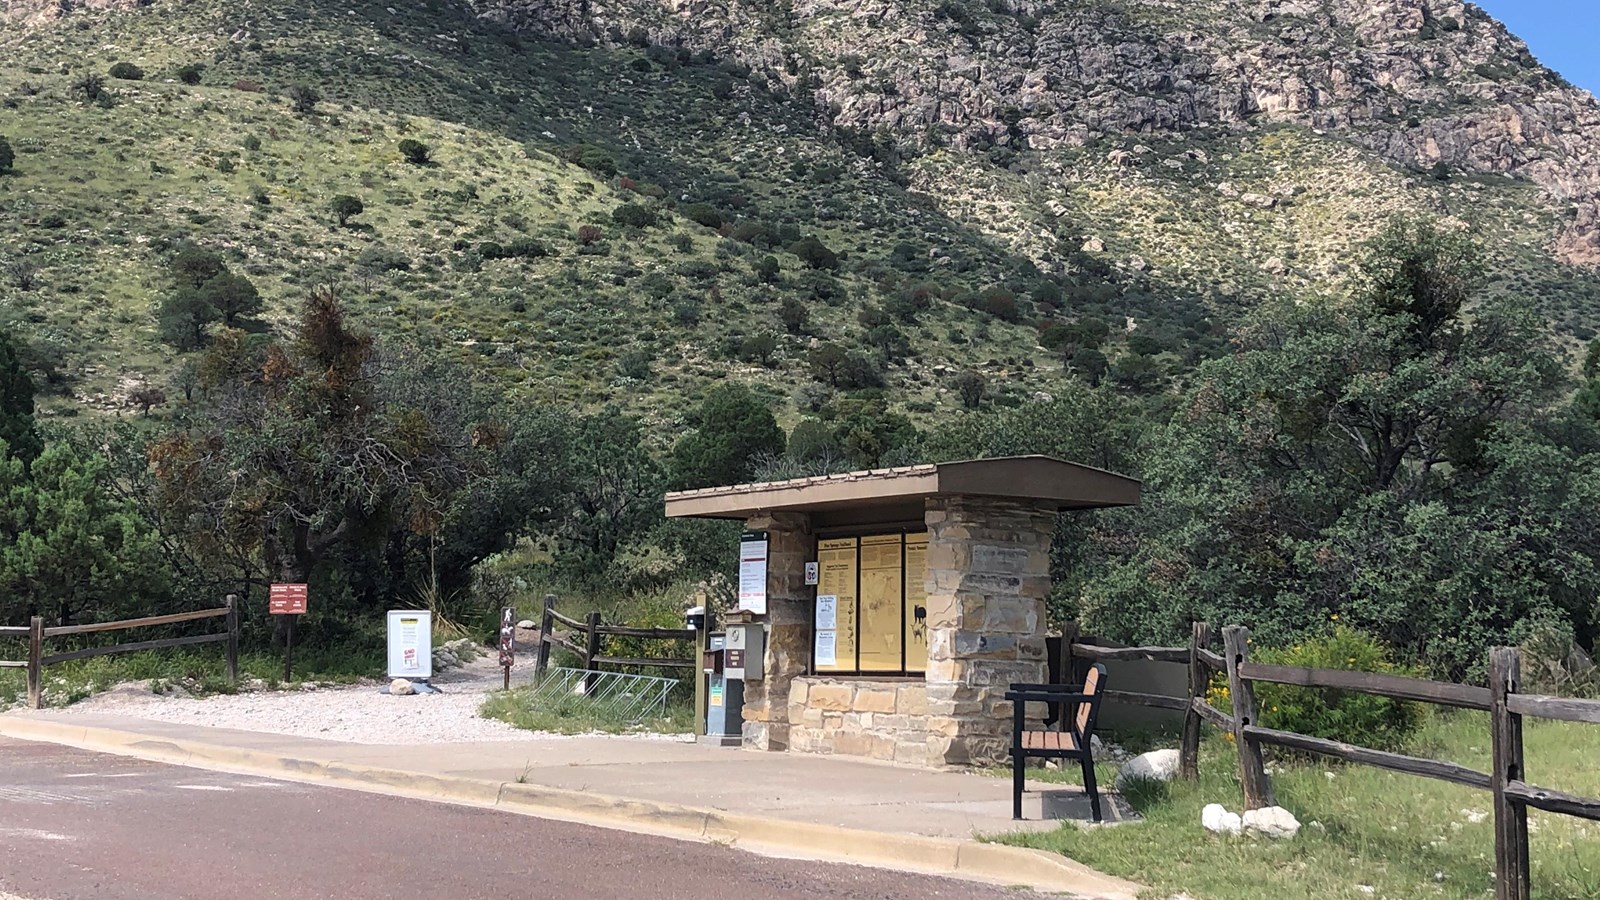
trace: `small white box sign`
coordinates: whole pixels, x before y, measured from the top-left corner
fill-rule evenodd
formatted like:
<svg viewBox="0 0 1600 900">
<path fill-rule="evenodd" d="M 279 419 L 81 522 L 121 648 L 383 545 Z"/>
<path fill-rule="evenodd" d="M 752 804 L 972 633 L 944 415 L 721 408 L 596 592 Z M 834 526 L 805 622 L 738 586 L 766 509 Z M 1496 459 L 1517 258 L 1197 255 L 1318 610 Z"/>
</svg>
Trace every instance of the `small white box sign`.
<svg viewBox="0 0 1600 900">
<path fill-rule="evenodd" d="M 387 675 L 391 678 L 426 679 L 431 677 L 431 612 L 391 610 L 387 615 Z"/>
<path fill-rule="evenodd" d="M 805 565 L 805 584 L 809 586 L 814 586 L 819 584 L 820 578 L 819 562 L 807 562 Z"/>
</svg>

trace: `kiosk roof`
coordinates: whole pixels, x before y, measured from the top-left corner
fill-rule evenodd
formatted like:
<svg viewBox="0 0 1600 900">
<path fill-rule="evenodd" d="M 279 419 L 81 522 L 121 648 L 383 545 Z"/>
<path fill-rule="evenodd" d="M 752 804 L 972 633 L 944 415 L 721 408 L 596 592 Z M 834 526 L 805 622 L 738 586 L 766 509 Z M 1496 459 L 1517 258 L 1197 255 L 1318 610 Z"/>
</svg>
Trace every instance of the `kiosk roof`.
<svg viewBox="0 0 1600 900">
<path fill-rule="evenodd" d="M 1135 479 L 1091 467 L 1038 455 L 907 466 L 787 480 L 715 487 L 667 493 L 664 510 L 668 517 L 746 519 L 760 513 L 787 512 L 823 513 L 838 524 L 921 520 L 927 497 L 976 496 L 1030 501 L 1064 511 L 1138 505 L 1142 484 Z"/>
</svg>

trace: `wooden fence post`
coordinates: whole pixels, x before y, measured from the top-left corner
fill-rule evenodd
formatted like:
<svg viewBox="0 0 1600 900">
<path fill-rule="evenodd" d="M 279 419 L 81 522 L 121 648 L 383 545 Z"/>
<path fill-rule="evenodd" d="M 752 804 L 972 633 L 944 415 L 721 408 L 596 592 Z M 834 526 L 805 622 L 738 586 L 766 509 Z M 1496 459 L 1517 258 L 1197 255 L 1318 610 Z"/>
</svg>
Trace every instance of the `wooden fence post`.
<svg viewBox="0 0 1600 900">
<path fill-rule="evenodd" d="M 556 597 L 552 594 L 547 594 L 544 598 L 540 629 L 540 639 L 537 654 L 534 680 L 536 685 L 542 682 L 543 675 L 548 667 L 550 653 L 552 630 L 554 622 L 553 613 Z"/>
<path fill-rule="evenodd" d="M 1234 722 L 1234 735 L 1238 757 L 1245 810 L 1275 806 L 1271 784 L 1266 774 L 1260 742 L 1246 736 L 1244 729 L 1257 721 L 1256 704 L 1251 684 L 1240 675 L 1240 668 L 1248 659 L 1248 629 L 1238 626 L 1229 626 L 1224 629 L 1223 636 Z"/>
<path fill-rule="evenodd" d="M 230 593 L 226 598 L 226 605 L 228 610 L 226 621 L 228 639 L 226 643 L 226 659 L 227 675 L 230 683 L 236 684 L 238 680 L 238 673 L 240 630 L 240 612 L 238 606 L 238 596 Z"/>
<path fill-rule="evenodd" d="M 29 643 L 26 676 L 29 709 L 42 709 L 42 668 L 44 619 L 39 616 L 32 616 L 30 623 Z"/>
<path fill-rule="evenodd" d="M 1491 776 L 1495 821 L 1496 900 L 1528 900 L 1531 894 L 1527 805 L 1505 795 L 1507 782 L 1525 780 L 1522 717 L 1509 711 L 1507 704 L 1508 694 L 1520 692 L 1520 654 L 1515 648 L 1494 648 L 1490 655 L 1491 724 L 1493 765 Z"/>
<path fill-rule="evenodd" d="M 1200 716 L 1194 705 L 1197 698 L 1204 702 L 1210 678 L 1210 669 L 1200 658 L 1200 651 L 1205 648 L 1209 640 L 1209 626 L 1203 622 L 1193 622 L 1192 626 L 1189 669 L 1189 705 L 1185 708 L 1183 732 L 1180 753 L 1180 776 L 1187 780 L 1196 780 L 1198 776 L 1198 754 L 1202 725 Z"/>
</svg>

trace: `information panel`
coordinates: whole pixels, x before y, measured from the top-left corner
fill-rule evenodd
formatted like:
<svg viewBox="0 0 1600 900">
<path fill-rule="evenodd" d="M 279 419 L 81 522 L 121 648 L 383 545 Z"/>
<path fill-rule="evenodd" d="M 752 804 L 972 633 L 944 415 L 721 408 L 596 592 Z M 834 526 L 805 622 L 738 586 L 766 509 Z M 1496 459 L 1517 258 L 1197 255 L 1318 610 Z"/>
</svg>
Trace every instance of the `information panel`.
<svg viewBox="0 0 1600 900">
<path fill-rule="evenodd" d="M 767 613 L 768 538 L 766 532 L 746 532 L 741 536 L 739 578 L 739 609 L 762 615 Z"/>
<path fill-rule="evenodd" d="M 903 621 L 904 603 L 902 545 L 904 536 L 897 534 L 862 537 L 860 551 L 860 588 L 859 671 L 902 671 L 903 665 L 904 625 Z"/>
<path fill-rule="evenodd" d="M 928 534 L 908 534 L 905 539 L 905 643 L 906 651 L 905 666 L 907 671 L 914 672 L 926 670 L 928 654 L 928 637 L 925 582 Z"/>
<path fill-rule="evenodd" d="M 818 542 L 819 575 L 815 627 L 813 668 L 817 671 L 854 671 L 856 667 L 857 555 L 857 538 L 824 539 Z"/>
</svg>

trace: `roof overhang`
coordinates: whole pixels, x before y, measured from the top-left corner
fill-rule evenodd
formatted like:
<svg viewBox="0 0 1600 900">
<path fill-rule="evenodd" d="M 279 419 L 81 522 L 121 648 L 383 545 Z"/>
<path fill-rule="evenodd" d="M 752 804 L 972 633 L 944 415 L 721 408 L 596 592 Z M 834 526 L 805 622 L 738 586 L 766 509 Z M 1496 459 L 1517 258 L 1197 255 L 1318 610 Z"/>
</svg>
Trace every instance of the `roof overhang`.
<svg viewBox="0 0 1600 900">
<path fill-rule="evenodd" d="M 895 521 L 921 521 L 927 498 L 967 496 L 1020 500 L 1059 510 L 1080 510 L 1137 505 L 1140 501 L 1141 481 L 1107 471 L 1043 456 L 1023 456 L 921 465 L 788 480 L 717 487 L 667 493 L 664 513 L 669 517 L 747 519 L 762 513 L 793 512 L 819 514 L 825 524 L 870 524 Z"/>
</svg>

